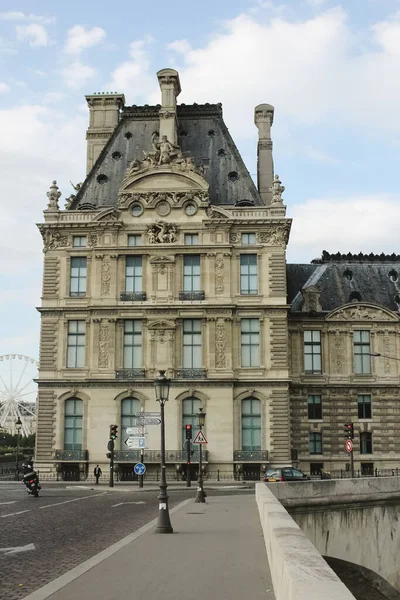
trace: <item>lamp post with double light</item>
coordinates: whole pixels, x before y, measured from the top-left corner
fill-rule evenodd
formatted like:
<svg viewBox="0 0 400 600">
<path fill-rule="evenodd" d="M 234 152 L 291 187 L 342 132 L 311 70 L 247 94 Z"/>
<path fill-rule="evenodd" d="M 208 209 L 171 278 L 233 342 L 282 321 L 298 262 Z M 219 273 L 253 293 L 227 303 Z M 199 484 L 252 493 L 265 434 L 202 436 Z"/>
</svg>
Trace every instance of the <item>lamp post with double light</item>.
<svg viewBox="0 0 400 600">
<path fill-rule="evenodd" d="M 165 370 L 160 370 L 159 375 L 154 382 L 156 398 L 160 405 L 161 429 L 161 473 L 160 492 L 158 496 L 159 504 L 158 522 L 155 531 L 157 533 L 173 533 L 173 529 L 170 520 L 168 505 L 167 485 L 166 480 L 165 449 L 165 425 L 164 410 L 165 404 L 168 400 L 171 381 L 165 375 Z"/>
<path fill-rule="evenodd" d="M 20 435 L 22 424 L 20 417 L 18 415 L 18 419 L 15 423 L 15 427 L 17 432 L 17 447 L 16 456 L 15 475 L 15 479 L 18 480 L 19 478 L 19 453 Z"/>
<path fill-rule="evenodd" d="M 205 495 L 203 484 L 202 461 L 202 442 L 199 445 L 199 464 L 198 485 L 197 492 L 195 500 L 196 503 L 205 503 L 206 493 Z M 198 423 L 199 430 L 201 431 L 205 424 L 205 420 L 206 414 L 203 410 L 203 408 L 199 408 L 199 412 L 197 413 Z"/>
</svg>

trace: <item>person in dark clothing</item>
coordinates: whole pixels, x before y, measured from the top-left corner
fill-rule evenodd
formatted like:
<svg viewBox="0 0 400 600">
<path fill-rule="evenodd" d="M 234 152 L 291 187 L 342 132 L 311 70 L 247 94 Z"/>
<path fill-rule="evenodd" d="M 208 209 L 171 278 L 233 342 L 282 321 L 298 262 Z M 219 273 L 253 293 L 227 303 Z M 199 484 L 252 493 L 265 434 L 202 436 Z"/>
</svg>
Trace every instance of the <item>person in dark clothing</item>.
<svg viewBox="0 0 400 600">
<path fill-rule="evenodd" d="M 98 464 L 97 464 L 95 468 L 94 469 L 94 475 L 96 479 L 96 484 L 100 483 L 99 482 L 99 479 L 102 473 L 101 469 Z"/>
</svg>

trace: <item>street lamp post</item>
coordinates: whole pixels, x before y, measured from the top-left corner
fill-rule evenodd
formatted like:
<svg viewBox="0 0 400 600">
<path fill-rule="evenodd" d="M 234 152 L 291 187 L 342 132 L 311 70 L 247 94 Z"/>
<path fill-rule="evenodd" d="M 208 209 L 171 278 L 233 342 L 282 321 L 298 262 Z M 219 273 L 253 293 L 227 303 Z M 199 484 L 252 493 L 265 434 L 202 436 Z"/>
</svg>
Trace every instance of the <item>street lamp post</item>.
<svg viewBox="0 0 400 600">
<path fill-rule="evenodd" d="M 165 451 L 165 427 L 164 410 L 165 404 L 168 400 L 171 380 L 165 377 L 165 370 L 159 370 L 159 376 L 154 380 L 156 399 L 160 403 L 161 423 L 161 473 L 160 492 L 158 496 L 159 504 L 158 522 L 155 531 L 157 533 L 173 533 L 173 529 L 170 520 L 168 505 L 167 485 L 166 478 Z"/>
<path fill-rule="evenodd" d="M 198 485 L 197 492 L 195 500 L 196 503 L 205 503 L 206 494 L 205 494 L 203 486 L 202 461 L 202 444 L 199 444 L 199 464 Z M 198 423 L 199 430 L 201 431 L 204 426 L 205 422 L 206 413 L 204 413 L 202 408 L 199 408 L 199 412 L 197 413 Z"/>
<path fill-rule="evenodd" d="M 16 456 L 15 475 L 15 479 L 18 480 L 19 478 L 19 452 L 20 434 L 22 423 L 19 416 L 18 417 L 18 418 L 15 424 L 15 425 L 17 432 L 17 449 Z"/>
</svg>

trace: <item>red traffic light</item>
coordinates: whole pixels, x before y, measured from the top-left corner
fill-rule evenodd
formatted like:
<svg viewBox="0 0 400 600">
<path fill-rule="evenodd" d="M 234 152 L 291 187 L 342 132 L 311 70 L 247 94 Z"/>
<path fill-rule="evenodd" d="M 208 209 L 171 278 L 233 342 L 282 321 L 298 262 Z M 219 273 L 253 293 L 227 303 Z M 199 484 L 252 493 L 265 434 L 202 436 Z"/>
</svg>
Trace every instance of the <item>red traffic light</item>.
<svg viewBox="0 0 400 600">
<path fill-rule="evenodd" d="M 185 428 L 186 432 L 186 439 L 188 440 L 192 439 L 192 425 L 190 424 L 186 424 Z"/>
</svg>

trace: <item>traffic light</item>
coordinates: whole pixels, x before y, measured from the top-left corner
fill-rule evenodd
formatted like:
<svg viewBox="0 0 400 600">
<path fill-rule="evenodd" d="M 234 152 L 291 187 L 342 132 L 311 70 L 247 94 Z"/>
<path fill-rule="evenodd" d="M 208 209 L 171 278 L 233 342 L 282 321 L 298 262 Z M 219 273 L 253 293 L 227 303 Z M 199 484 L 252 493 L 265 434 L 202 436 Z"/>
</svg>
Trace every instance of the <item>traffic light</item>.
<svg viewBox="0 0 400 600">
<path fill-rule="evenodd" d="M 107 453 L 106 456 L 109 460 L 111 457 L 111 453 Z"/>
<path fill-rule="evenodd" d="M 114 440 L 117 438 L 118 432 L 118 426 L 114 424 L 112 425 L 110 425 L 110 439 Z"/>
<path fill-rule="evenodd" d="M 186 432 L 186 440 L 191 440 L 192 438 L 192 425 L 190 424 L 186 424 L 185 428 Z"/>
<path fill-rule="evenodd" d="M 354 430 L 353 423 L 347 423 L 344 425 L 345 437 L 348 439 L 353 440 L 354 438 Z"/>
</svg>

